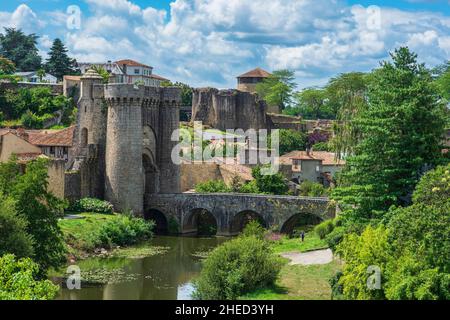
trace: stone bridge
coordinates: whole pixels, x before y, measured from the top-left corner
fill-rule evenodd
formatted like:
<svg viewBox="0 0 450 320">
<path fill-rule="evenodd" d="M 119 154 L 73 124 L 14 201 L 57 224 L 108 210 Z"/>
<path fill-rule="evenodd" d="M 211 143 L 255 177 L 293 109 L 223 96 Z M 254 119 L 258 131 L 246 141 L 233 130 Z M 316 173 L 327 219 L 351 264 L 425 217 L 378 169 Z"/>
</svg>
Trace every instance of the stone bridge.
<svg viewBox="0 0 450 320">
<path fill-rule="evenodd" d="M 162 194 L 146 195 L 144 214 L 147 219 L 156 220 L 158 232 L 166 232 L 169 228 L 173 233 L 175 227 L 178 233 L 185 234 L 197 233 L 200 219 L 217 226 L 217 235 L 226 236 L 238 234 L 250 220 L 258 220 L 264 227 L 288 234 L 297 224 L 315 224 L 335 216 L 336 208 L 330 202 L 328 198 L 321 198 L 241 194 L 200 194 L 182 193 L 180 194 Z"/>
</svg>

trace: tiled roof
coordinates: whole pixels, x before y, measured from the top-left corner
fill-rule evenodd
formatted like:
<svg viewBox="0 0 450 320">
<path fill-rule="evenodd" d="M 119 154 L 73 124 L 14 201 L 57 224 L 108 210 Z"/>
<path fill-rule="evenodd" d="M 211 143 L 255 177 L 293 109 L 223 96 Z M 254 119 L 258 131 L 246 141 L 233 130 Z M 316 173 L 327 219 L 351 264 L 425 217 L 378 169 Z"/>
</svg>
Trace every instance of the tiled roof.
<svg viewBox="0 0 450 320">
<path fill-rule="evenodd" d="M 322 165 L 345 165 L 345 160 L 337 160 L 335 153 L 322 151 L 314 151 L 308 155 L 306 151 L 294 151 L 280 157 L 280 163 L 285 164 L 292 164 L 292 160 L 322 160 Z"/>
<path fill-rule="evenodd" d="M 65 75 L 64 78 L 66 80 L 76 81 L 80 81 L 81 80 L 81 76 L 73 76 Z"/>
<path fill-rule="evenodd" d="M 29 137 L 28 141 L 32 144 L 39 146 L 59 146 L 72 147 L 73 141 L 74 126 L 61 130 L 50 132 L 43 130 L 38 133 L 29 133 Z"/>
<path fill-rule="evenodd" d="M 32 144 L 38 146 L 60 146 L 71 147 L 73 142 L 73 138 L 74 126 L 68 128 L 60 130 L 27 130 L 19 129 L 15 130 L 11 129 L 0 128 L 0 136 L 11 133 L 22 138 Z"/>
<path fill-rule="evenodd" d="M 271 74 L 268 72 L 260 68 L 256 68 L 256 69 L 249 71 L 237 77 L 240 78 L 266 78 L 270 76 Z"/>
<path fill-rule="evenodd" d="M 165 81 L 169 81 L 169 79 L 167 79 L 158 75 L 154 74 L 150 75 L 150 77 L 158 80 Z"/>
<path fill-rule="evenodd" d="M 129 66 L 143 67 L 152 68 L 152 67 L 138 62 L 130 59 L 123 59 L 125 60 L 121 60 L 114 62 L 120 66 L 126 65 Z"/>
</svg>

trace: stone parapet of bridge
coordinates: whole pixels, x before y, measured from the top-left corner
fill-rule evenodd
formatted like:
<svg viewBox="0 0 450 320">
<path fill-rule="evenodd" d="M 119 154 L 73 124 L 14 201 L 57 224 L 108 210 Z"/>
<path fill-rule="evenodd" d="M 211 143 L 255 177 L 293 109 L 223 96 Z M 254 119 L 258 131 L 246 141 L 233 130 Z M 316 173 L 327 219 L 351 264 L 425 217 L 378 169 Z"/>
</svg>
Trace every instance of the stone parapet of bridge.
<svg viewBox="0 0 450 320">
<path fill-rule="evenodd" d="M 265 195 L 237 194 L 208 194 L 183 193 L 179 194 L 163 194 L 145 195 L 144 213 L 147 218 L 156 220 L 159 224 L 177 224 L 179 233 L 186 234 L 198 232 L 196 222 L 199 214 L 206 213 L 214 217 L 217 225 L 217 234 L 224 236 L 234 235 L 240 232 L 249 217 L 259 220 L 265 227 L 282 232 L 286 231 L 295 219 L 309 216 L 316 219 L 316 221 L 321 221 L 335 217 L 337 207 L 327 198 L 321 198 Z"/>
</svg>

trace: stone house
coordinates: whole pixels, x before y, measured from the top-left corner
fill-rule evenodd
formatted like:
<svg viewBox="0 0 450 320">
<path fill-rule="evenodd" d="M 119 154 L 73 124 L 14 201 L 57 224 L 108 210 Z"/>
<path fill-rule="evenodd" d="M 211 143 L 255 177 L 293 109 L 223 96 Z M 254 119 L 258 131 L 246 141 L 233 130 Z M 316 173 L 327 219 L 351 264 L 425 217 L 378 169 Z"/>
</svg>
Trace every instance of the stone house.
<svg viewBox="0 0 450 320">
<path fill-rule="evenodd" d="M 241 75 L 237 77 L 237 89 L 240 91 L 252 93 L 256 93 L 256 85 L 271 75 L 270 73 L 260 68 L 256 68 Z"/>
<path fill-rule="evenodd" d="M 335 178 L 337 173 L 340 172 L 345 164 L 345 161 L 336 159 L 336 153 L 319 151 L 294 151 L 280 157 L 280 164 L 282 172 L 289 180 L 299 184 L 305 181 L 309 181 L 323 184 L 325 186 L 330 186 Z"/>
</svg>

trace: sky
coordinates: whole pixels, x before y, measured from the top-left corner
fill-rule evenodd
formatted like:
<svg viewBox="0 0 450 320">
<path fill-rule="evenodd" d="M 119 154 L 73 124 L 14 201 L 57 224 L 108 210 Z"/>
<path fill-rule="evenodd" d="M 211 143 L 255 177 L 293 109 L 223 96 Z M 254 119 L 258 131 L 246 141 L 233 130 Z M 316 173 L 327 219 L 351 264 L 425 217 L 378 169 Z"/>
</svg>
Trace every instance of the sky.
<svg viewBox="0 0 450 320">
<path fill-rule="evenodd" d="M 222 88 L 232 88 L 236 86 L 236 76 L 256 67 L 261 67 L 269 71 L 287 69 L 295 71 L 296 81 L 299 88 L 322 86 L 331 78 L 341 73 L 355 71 L 369 71 L 377 67 L 380 61 L 388 59 L 391 51 L 401 46 L 408 46 L 419 55 L 419 60 L 431 67 L 450 60 L 450 0 L 400 0 L 396 1 L 374 0 L 175 0 L 0 0 L 0 33 L 5 26 L 19 28 L 28 33 L 34 33 L 40 36 L 38 46 L 44 59 L 55 37 L 62 39 L 72 56 L 80 62 L 105 62 L 109 60 L 132 59 L 154 67 L 154 73 L 176 81 L 184 82 L 196 87 L 208 86 Z"/>
</svg>

